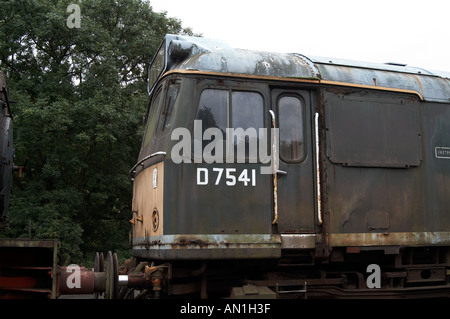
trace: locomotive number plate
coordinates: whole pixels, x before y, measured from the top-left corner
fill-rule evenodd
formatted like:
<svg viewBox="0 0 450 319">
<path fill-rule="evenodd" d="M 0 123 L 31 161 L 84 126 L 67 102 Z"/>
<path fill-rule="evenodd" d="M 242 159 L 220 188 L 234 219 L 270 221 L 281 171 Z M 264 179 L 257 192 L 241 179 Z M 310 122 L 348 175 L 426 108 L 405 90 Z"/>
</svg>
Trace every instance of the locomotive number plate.
<svg viewBox="0 0 450 319">
<path fill-rule="evenodd" d="M 450 147 L 436 147 L 435 150 L 435 154 L 436 158 L 446 159 L 450 159 Z"/>
</svg>

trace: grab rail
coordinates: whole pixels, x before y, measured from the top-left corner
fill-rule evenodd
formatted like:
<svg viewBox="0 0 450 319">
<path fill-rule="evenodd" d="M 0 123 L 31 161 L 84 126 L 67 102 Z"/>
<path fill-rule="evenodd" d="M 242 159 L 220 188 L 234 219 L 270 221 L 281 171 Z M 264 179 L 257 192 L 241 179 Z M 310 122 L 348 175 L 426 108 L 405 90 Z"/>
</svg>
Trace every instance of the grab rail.
<svg viewBox="0 0 450 319">
<path fill-rule="evenodd" d="M 143 158 L 135 164 L 129 172 L 129 176 L 133 181 L 132 173 L 134 176 L 135 170 L 139 165 L 143 165 L 143 161 L 144 162 L 149 159 L 153 157 L 158 155 L 162 155 L 165 156 L 166 154 L 167 153 L 163 151 L 160 151 L 156 152 Z"/>
</svg>

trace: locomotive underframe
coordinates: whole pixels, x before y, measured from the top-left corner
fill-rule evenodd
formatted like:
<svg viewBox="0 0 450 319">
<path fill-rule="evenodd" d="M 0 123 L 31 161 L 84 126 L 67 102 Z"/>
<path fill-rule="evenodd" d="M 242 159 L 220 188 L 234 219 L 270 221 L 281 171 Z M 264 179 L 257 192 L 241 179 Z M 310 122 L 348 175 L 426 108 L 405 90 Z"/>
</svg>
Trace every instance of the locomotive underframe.
<svg viewBox="0 0 450 319">
<path fill-rule="evenodd" d="M 163 297 L 196 296 L 202 298 L 213 297 L 211 298 L 235 296 L 240 298 L 399 298 L 450 297 L 450 248 L 445 246 L 422 247 L 374 246 L 372 247 L 339 247 L 332 250 L 329 259 L 325 260 L 315 258 L 314 250 L 306 249 L 284 250 L 280 259 L 261 259 L 176 261 L 172 261 L 159 265 L 152 264 L 153 268 L 160 270 L 153 279 L 158 277 L 161 283 L 155 291 L 148 288 L 146 297 Z M 368 287 L 368 279 L 371 274 L 366 267 L 374 263 L 380 266 L 380 287 Z M 262 291 L 251 287 L 262 287 L 271 289 Z M 242 289 L 239 295 L 235 295 L 237 289 Z"/>
</svg>

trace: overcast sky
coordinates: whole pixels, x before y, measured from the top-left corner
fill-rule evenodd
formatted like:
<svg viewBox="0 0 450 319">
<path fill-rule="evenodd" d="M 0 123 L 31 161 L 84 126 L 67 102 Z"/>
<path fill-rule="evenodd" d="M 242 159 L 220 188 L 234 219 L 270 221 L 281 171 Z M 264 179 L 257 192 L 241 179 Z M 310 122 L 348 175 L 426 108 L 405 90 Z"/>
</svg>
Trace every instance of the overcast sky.
<svg viewBox="0 0 450 319">
<path fill-rule="evenodd" d="M 182 21 L 183 27 L 191 27 L 194 32 L 203 34 L 204 38 L 210 38 L 224 40 L 234 47 L 238 48 L 287 53 L 293 52 L 309 55 L 372 62 L 395 62 L 432 70 L 450 71 L 450 2 L 446 0 L 375 0 L 371 1 L 359 0 L 254 0 L 149 0 L 155 12 L 166 11 L 168 16 L 177 18 Z"/>
</svg>

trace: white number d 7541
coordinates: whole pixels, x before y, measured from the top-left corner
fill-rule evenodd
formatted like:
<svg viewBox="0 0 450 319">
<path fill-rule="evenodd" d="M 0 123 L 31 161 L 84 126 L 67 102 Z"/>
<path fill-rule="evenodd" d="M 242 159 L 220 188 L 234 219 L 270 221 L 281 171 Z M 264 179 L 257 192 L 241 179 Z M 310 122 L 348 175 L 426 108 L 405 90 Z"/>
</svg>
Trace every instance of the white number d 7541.
<svg viewBox="0 0 450 319">
<path fill-rule="evenodd" d="M 244 169 L 238 175 L 236 168 L 211 168 L 214 175 L 211 182 L 215 185 L 219 185 L 224 182 L 228 186 L 234 186 L 238 183 L 243 183 L 244 186 L 256 186 L 256 169 L 247 170 L 249 169 Z M 209 185 L 209 170 L 206 168 L 197 168 L 197 185 Z"/>
</svg>

